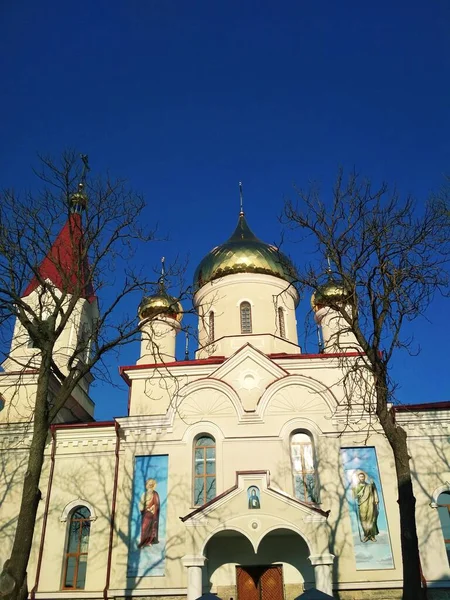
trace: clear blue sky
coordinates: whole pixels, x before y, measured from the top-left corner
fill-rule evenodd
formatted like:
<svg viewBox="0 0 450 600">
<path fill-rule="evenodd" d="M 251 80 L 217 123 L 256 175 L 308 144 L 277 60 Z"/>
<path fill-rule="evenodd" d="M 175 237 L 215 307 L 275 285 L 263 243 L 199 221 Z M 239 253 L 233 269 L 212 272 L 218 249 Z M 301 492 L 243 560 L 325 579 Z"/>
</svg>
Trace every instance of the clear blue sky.
<svg viewBox="0 0 450 600">
<path fill-rule="evenodd" d="M 285 196 L 292 196 L 292 184 L 304 185 L 311 179 L 322 181 L 325 192 L 334 178 L 339 165 L 355 169 L 377 181 L 385 179 L 422 200 L 449 173 L 450 115 L 450 5 L 447 0 L 419 1 L 380 0 L 372 3 L 351 1 L 246 1 L 96 0 L 92 2 L 17 0 L 0 4 L 1 139 L 0 186 L 29 187 L 37 152 L 57 154 L 68 146 L 89 154 L 92 170 L 126 176 L 133 186 L 145 194 L 148 204 L 146 219 L 170 234 L 171 241 L 140 260 L 153 268 L 161 256 L 189 255 L 189 275 L 205 253 L 231 235 L 238 213 L 237 181 L 243 179 L 247 219 L 260 238 L 277 243 L 281 232 L 277 219 Z M 416 323 L 416 338 L 423 350 L 420 357 L 397 359 L 394 373 L 402 387 L 398 396 L 405 402 L 450 399 L 448 371 L 448 301 L 437 300 L 425 322 Z M 98 419 L 126 413 L 126 391 L 110 394 L 101 386 L 94 390 Z M 138 347 L 128 349 L 120 358 L 121 364 L 134 363 Z M 298 321 L 302 331 L 307 305 L 299 308 Z M 289 250 L 298 264 L 302 261 L 293 248 Z"/>
</svg>

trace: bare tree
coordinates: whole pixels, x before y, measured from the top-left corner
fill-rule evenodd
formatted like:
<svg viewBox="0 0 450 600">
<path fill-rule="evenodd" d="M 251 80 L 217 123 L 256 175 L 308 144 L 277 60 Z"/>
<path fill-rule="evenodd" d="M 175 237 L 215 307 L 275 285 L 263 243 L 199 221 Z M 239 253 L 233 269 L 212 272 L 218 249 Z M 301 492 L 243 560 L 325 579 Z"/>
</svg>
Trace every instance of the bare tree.
<svg viewBox="0 0 450 600">
<path fill-rule="evenodd" d="M 306 190 L 298 190 L 298 200 L 286 202 L 283 221 L 314 246 L 314 262 L 299 270 L 299 286 L 320 295 L 325 283 L 336 283 L 336 294 L 329 293 L 323 301 L 336 315 L 345 330 L 344 335 L 350 333 L 360 354 L 357 360 L 344 363 L 352 372 L 348 383 L 358 378 L 371 382 L 372 409 L 393 451 L 398 489 L 403 567 L 403 600 L 422 598 L 420 560 L 416 527 L 415 504 L 406 432 L 396 421 L 392 406 L 395 402 L 395 385 L 388 370 L 396 350 L 415 351 L 412 338 L 405 333 L 405 324 L 423 315 L 436 293 L 447 294 L 449 282 L 449 212 L 444 193 L 432 197 L 422 206 L 417 206 L 411 197 L 402 199 L 384 183 L 377 189 L 354 173 L 346 181 L 341 170 L 330 198 L 322 201 L 319 188 L 313 185 Z"/>
<path fill-rule="evenodd" d="M 36 380 L 34 406 L 28 417 L 32 433 L 12 551 L 0 576 L 0 593 L 14 600 L 27 598 L 27 569 L 41 492 L 39 486 L 49 428 L 52 423 L 69 418 L 63 411 L 78 389 L 87 389 L 92 370 L 103 370 L 103 359 L 106 353 L 138 338 L 139 325 L 135 310 L 129 316 L 126 311 L 126 300 L 130 297 L 136 307 L 142 295 L 153 282 L 132 266 L 132 258 L 139 245 L 155 240 L 155 232 L 142 223 L 144 199 L 129 189 L 123 180 L 95 179 L 88 176 L 87 157 L 83 157 L 83 166 L 74 152 L 65 152 L 58 162 L 41 157 L 42 168 L 37 174 L 41 181 L 41 192 L 19 196 L 12 191 L 3 192 L 0 205 L 0 317 L 3 328 L 15 321 L 13 345 L 4 362 L 6 372 L 34 372 Z M 78 332 L 69 339 L 67 330 Z"/>
</svg>

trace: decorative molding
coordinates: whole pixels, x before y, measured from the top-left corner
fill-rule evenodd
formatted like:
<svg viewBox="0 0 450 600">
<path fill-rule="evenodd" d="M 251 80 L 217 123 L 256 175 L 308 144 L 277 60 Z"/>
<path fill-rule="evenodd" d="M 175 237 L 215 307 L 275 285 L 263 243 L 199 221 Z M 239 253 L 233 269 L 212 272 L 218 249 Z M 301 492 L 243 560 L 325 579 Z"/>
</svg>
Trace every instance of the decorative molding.
<svg viewBox="0 0 450 600">
<path fill-rule="evenodd" d="M 198 514 L 193 517 L 189 520 L 185 522 L 185 526 L 188 527 L 205 527 L 208 523 L 208 519 L 205 515 L 201 514 Z"/>
<path fill-rule="evenodd" d="M 89 520 L 93 521 L 97 520 L 97 516 L 94 508 L 92 504 L 85 500 L 80 498 L 77 498 L 66 505 L 63 510 L 60 518 L 60 522 L 66 523 L 70 514 L 73 509 L 79 506 L 83 506 L 89 509 L 91 514 Z"/>
<path fill-rule="evenodd" d="M 243 413 L 243 410 L 239 396 L 233 388 L 226 382 L 216 378 L 214 373 L 214 377 L 210 377 L 196 380 L 189 383 L 180 390 L 172 401 L 172 405 L 168 412 L 168 416 L 170 415 L 172 422 L 176 414 L 182 414 L 190 401 L 193 405 L 191 409 L 194 413 L 195 422 L 199 421 L 199 416 L 204 418 L 212 416 L 209 412 L 205 414 L 201 411 L 199 406 L 197 406 L 197 417 L 195 414 L 195 409 L 196 403 L 194 394 L 203 392 L 206 390 L 213 390 L 217 393 L 211 400 L 211 393 L 209 397 L 212 403 L 212 407 L 220 410 L 222 416 L 233 416 L 235 415 L 240 419 Z M 226 411 L 225 415 L 223 412 L 225 406 L 222 399 L 217 405 L 219 395 L 223 395 L 228 401 L 231 411 Z M 201 414 L 199 415 L 199 409 Z"/>
<path fill-rule="evenodd" d="M 263 416 L 271 414 L 297 414 L 304 415 L 305 412 L 316 415 L 329 412 L 330 416 L 334 414 L 339 403 L 333 393 L 324 384 L 309 376 L 299 374 L 291 375 L 290 374 L 273 382 L 266 390 L 260 400 L 258 407 L 261 415 Z M 295 400 L 289 399 L 282 395 L 285 387 L 296 387 Z M 323 402 L 323 407 L 318 408 L 318 396 Z M 309 392 L 311 397 L 305 399 L 305 395 Z M 302 391 L 297 388 L 303 388 Z M 276 403 L 278 400 L 278 408 Z"/>
<path fill-rule="evenodd" d="M 256 531 L 261 528 L 261 522 L 259 519 L 255 518 L 252 518 L 249 520 L 248 527 L 251 531 Z"/>
<path fill-rule="evenodd" d="M 281 367 L 259 350 L 255 349 L 249 342 L 238 350 L 221 365 L 217 368 L 213 374 L 214 378 L 221 379 L 230 374 L 234 369 L 239 368 L 245 359 L 249 358 L 260 367 L 271 375 L 277 380 L 288 375 L 288 371 Z"/>
<path fill-rule="evenodd" d="M 203 555 L 186 555 L 181 558 L 181 559 L 183 566 L 188 568 L 191 567 L 203 567 L 205 563 L 206 559 Z"/>
<path fill-rule="evenodd" d="M 206 394 L 196 393 L 189 394 L 185 399 L 181 400 L 178 411 L 182 420 L 189 423 L 196 423 L 203 420 L 210 420 L 214 421 L 217 418 L 230 417 L 234 417 L 237 412 L 228 394 L 226 396 L 222 391 L 217 391 L 210 393 L 206 396 Z M 207 384 L 205 388 L 211 387 Z M 203 388 L 202 392 L 207 391 Z"/>
<path fill-rule="evenodd" d="M 312 565 L 312 566 L 327 565 L 332 565 L 335 557 L 333 554 L 325 553 L 326 554 L 316 555 L 311 555 L 308 557 Z"/>
<path fill-rule="evenodd" d="M 204 552 L 207 545 L 210 540 L 218 533 L 225 531 L 235 531 L 241 534 L 251 545 L 253 549 L 255 554 L 257 554 L 258 545 L 241 527 L 236 525 L 233 523 L 221 523 L 212 531 L 210 531 L 202 541 L 202 545 L 201 552 Z"/>
<path fill-rule="evenodd" d="M 438 487 L 433 491 L 432 496 L 433 500 L 430 504 L 431 509 L 432 508 L 437 509 L 438 505 L 438 499 L 440 495 L 444 492 L 450 492 L 450 482 L 447 481 L 442 485 Z"/>
<path fill-rule="evenodd" d="M 209 282 L 200 288 L 194 295 L 194 303 L 195 307 L 199 306 L 206 296 L 212 292 L 216 293 L 219 289 L 237 285 L 243 288 L 246 283 L 255 283 L 262 284 L 277 288 L 279 290 L 279 294 L 286 293 L 293 298 L 294 302 L 297 303 L 299 297 L 296 288 L 291 284 L 280 278 L 268 274 L 254 273 L 238 273 L 236 274 L 230 274 L 221 278 Z"/>
<path fill-rule="evenodd" d="M 367 581 L 352 582 L 333 582 L 333 590 L 367 590 L 374 589 L 378 590 L 389 589 L 401 589 L 403 584 L 402 580 L 376 581 Z M 432 585 L 430 586 L 431 581 L 427 580 L 427 587 L 433 587 Z"/>
<path fill-rule="evenodd" d="M 138 588 L 137 587 L 122 589 L 108 589 L 108 598 L 119 597 L 127 598 L 132 597 L 162 596 L 160 597 L 179 596 L 186 596 L 187 592 L 187 588 Z M 78 600 L 89 600 L 100 599 L 104 600 L 104 593 L 101 591 L 76 591 L 66 590 L 68 591 L 48 592 L 36 592 L 35 597 L 39 600 L 67 600 L 68 598 Z"/>
<path fill-rule="evenodd" d="M 255 554 L 261 543 L 267 536 L 267 535 L 273 531 L 276 531 L 280 529 L 286 529 L 293 533 L 297 535 L 305 542 L 310 552 L 313 547 L 318 545 L 317 543 L 313 543 L 306 534 L 305 532 L 300 529 L 294 524 L 290 522 L 280 518 L 278 523 L 267 528 L 262 532 L 258 539 L 256 545 Z"/>
</svg>

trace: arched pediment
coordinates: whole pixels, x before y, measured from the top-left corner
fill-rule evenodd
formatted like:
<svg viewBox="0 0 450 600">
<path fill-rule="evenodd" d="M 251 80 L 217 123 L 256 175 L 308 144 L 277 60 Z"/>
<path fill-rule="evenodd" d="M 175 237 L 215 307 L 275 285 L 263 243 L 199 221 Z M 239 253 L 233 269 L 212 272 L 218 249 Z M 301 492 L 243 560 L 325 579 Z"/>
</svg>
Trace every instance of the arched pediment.
<svg viewBox="0 0 450 600">
<path fill-rule="evenodd" d="M 230 417 L 236 417 L 240 418 L 242 412 L 242 407 L 239 398 L 234 390 L 226 383 L 222 381 L 210 378 L 206 378 L 190 383 L 180 390 L 174 401 L 175 403 L 174 409 L 179 416 L 187 423 L 192 423 L 204 420 L 209 420 L 213 421 L 217 418 Z"/>
<path fill-rule="evenodd" d="M 304 375 L 288 375 L 269 386 L 261 398 L 258 408 L 261 416 L 265 416 L 279 414 L 300 414 L 305 416 L 310 415 L 324 414 L 331 416 L 336 410 L 338 403 L 333 393 L 324 385 L 315 379 Z"/>
<path fill-rule="evenodd" d="M 450 482 L 445 482 L 445 483 L 438 487 L 433 491 L 432 496 L 433 499 L 430 505 L 433 509 L 438 507 L 438 499 L 440 495 L 444 492 L 450 492 Z"/>
<path fill-rule="evenodd" d="M 243 534 L 251 543 L 255 553 L 263 538 L 269 533 L 278 529 L 285 529 L 297 533 L 306 543 L 311 554 L 319 554 L 329 549 L 329 528 L 327 522 L 328 513 L 316 506 L 303 502 L 277 488 L 270 487 L 269 471 L 244 471 L 236 473 L 236 484 L 209 502 L 180 518 L 185 525 L 191 528 L 190 545 L 189 552 L 196 555 L 202 555 L 208 542 L 215 534 L 227 530 L 233 530 Z M 260 492 L 260 508 L 256 510 L 248 510 L 248 489 L 255 485 Z"/>
<path fill-rule="evenodd" d="M 202 556 L 205 552 L 206 547 L 209 541 L 216 535 L 225 531 L 234 531 L 242 535 L 251 545 L 256 555 L 257 552 L 257 547 L 255 543 L 247 533 L 244 527 L 240 527 L 234 524 L 229 524 L 225 525 L 220 523 L 215 529 L 211 531 L 203 541 L 203 545 L 201 549 Z"/>
</svg>

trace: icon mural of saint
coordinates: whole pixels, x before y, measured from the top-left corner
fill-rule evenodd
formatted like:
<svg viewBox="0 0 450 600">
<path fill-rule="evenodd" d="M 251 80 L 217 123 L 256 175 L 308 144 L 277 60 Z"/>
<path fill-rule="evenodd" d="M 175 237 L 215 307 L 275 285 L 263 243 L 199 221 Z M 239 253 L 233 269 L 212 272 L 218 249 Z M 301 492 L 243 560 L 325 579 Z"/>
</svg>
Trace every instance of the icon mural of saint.
<svg viewBox="0 0 450 600">
<path fill-rule="evenodd" d="M 362 530 L 361 541 L 366 542 L 371 541 L 376 543 L 376 537 L 379 532 L 377 523 L 379 511 L 379 498 L 376 486 L 374 482 L 369 480 L 365 472 L 359 471 L 356 476 L 357 478 L 355 483 L 352 487 L 352 493 L 357 505 L 358 520 Z"/>
<path fill-rule="evenodd" d="M 255 487 L 253 487 L 248 490 L 249 494 L 248 503 L 248 508 L 251 509 L 260 509 L 259 489 Z"/>
<path fill-rule="evenodd" d="M 159 526 L 160 504 L 160 499 L 158 493 L 155 489 L 156 487 L 156 479 L 148 479 L 145 483 L 146 490 L 141 497 L 139 507 L 142 519 L 141 524 L 141 534 L 138 546 L 141 549 L 147 546 L 155 545 L 159 543 L 158 534 Z"/>
</svg>

